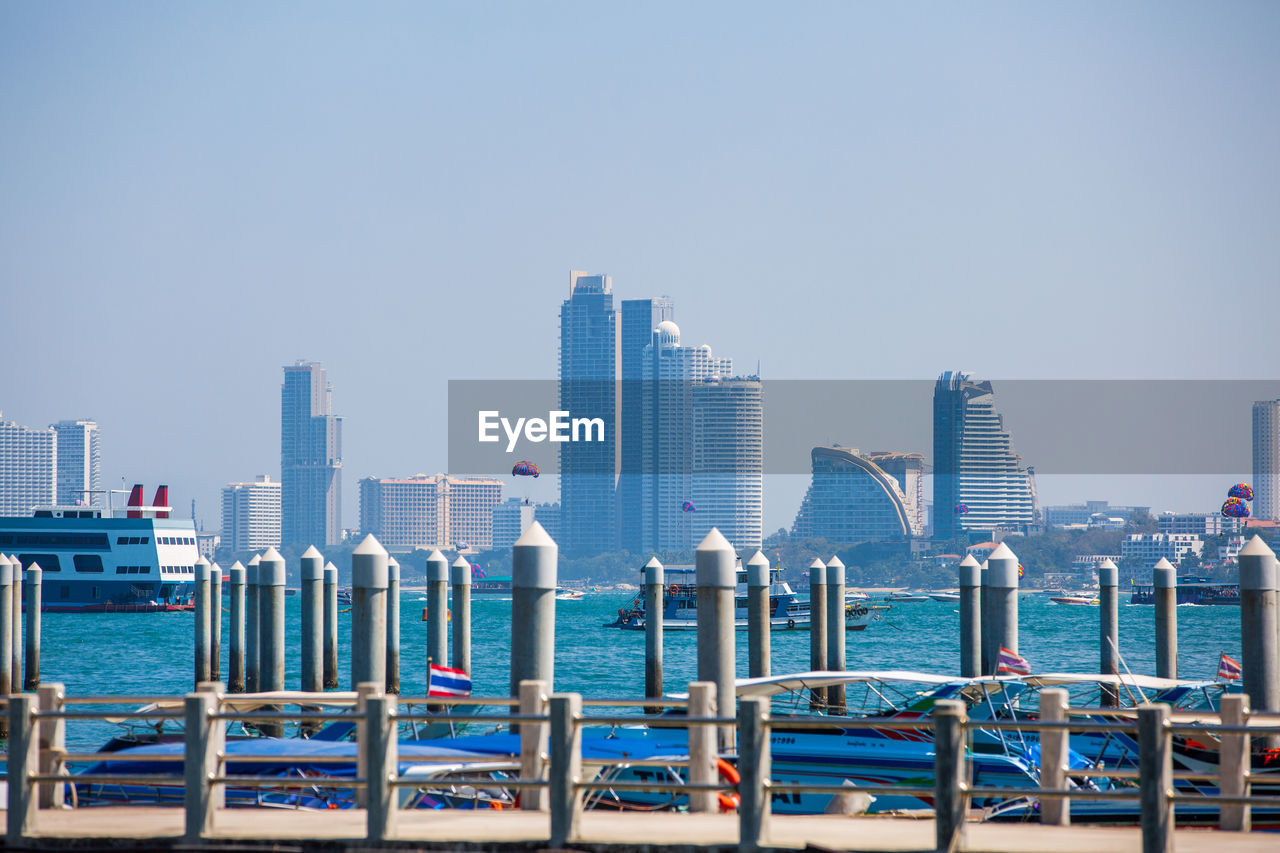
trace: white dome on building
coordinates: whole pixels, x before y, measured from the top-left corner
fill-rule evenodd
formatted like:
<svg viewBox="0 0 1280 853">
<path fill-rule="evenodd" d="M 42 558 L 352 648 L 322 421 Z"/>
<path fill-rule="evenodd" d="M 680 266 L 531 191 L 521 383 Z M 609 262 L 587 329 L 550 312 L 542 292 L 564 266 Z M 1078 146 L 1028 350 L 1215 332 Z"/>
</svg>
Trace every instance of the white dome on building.
<svg viewBox="0 0 1280 853">
<path fill-rule="evenodd" d="M 669 320 L 665 320 L 660 323 L 655 331 L 658 337 L 658 344 L 661 346 L 678 346 L 680 342 L 680 330 L 676 323 Z"/>
</svg>

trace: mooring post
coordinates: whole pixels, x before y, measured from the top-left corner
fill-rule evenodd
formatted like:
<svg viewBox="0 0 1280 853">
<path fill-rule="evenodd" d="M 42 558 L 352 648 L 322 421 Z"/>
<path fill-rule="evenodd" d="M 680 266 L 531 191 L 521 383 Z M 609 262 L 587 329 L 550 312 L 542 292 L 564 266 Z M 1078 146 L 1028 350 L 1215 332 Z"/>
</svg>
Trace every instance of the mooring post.
<svg viewBox="0 0 1280 853">
<path fill-rule="evenodd" d="M 390 554 L 387 561 L 388 570 L 388 585 L 387 596 L 385 668 L 386 672 L 386 692 L 396 696 L 400 694 L 400 564 Z"/>
<path fill-rule="evenodd" d="M 694 784 L 713 785 L 718 779 L 717 762 L 719 754 L 716 731 L 717 727 L 709 724 L 689 722 L 688 727 L 689 783 Z M 688 702 L 687 715 L 690 720 L 717 717 L 717 685 L 711 681 L 699 681 L 688 684 Z M 689 791 L 688 798 L 688 810 L 692 812 L 715 813 L 718 806 L 716 792 L 709 790 Z"/>
<path fill-rule="evenodd" d="M 201 555 L 195 562 L 194 575 L 194 684 L 210 681 L 210 674 L 212 629 L 211 624 L 211 587 L 209 562 Z"/>
<path fill-rule="evenodd" d="M 216 814 L 223 807 L 225 800 L 225 785 L 210 783 L 220 769 L 219 758 L 225 747 L 225 727 L 222 721 L 212 720 L 219 707 L 220 697 L 217 691 L 199 690 L 184 698 L 184 734 L 186 758 L 184 764 L 184 841 L 193 844 L 212 837 L 215 831 Z"/>
<path fill-rule="evenodd" d="M 536 780 L 546 778 L 546 758 L 549 741 L 549 727 L 547 723 L 535 722 L 523 722 L 518 725 L 520 739 L 521 779 Z M 525 680 L 519 684 L 520 715 L 525 716 L 546 716 L 548 712 L 547 684 L 541 681 Z M 522 810 L 547 811 L 549 799 L 544 788 L 526 788 L 521 793 L 521 806 Z"/>
<path fill-rule="evenodd" d="M 260 610 L 259 569 L 262 556 L 255 554 L 246 565 L 246 601 L 245 605 L 246 623 L 245 666 L 245 690 L 251 694 L 260 691 Z"/>
<path fill-rule="evenodd" d="M 371 681 L 384 688 L 386 681 L 386 599 L 388 583 L 387 552 L 370 533 L 354 550 L 351 557 L 353 590 L 351 644 L 351 682 L 354 686 Z"/>
<path fill-rule="evenodd" d="M 563 849 L 577 838 L 578 830 L 577 826 L 581 810 L 582 792 L 576 786 L 582 780 L 581 731 L 577 723 L 581 716 L 581 694 L 552 694 L 549 701 L 550 731 L 549 801 L 551 829 L 549 847 Z"/>
<path fill-rule="evenodd" d="M 1219 734 L 1219 788 L 1222 795 L 1230 797 L 1248 797 L 1250 787 L 1247 778 L 1251 768 L 1251 754 L 1249 736 L 1243 733 L 1224 733 Z M 1249 696 L 1242 694 L 1224 694 L 1220 699 L 1220 721 L 1223 726 L 1245 727 L 1249 714 Z M 1223 803 L 1220 807 L 1220 818 L 1219 825 L 1221 830 L 1247 832 L 1251 830 L 1251 810 L 1248 805 Z"/>
<path fill-rule="evenodd" d="M 1177 636 L 1177 583 L 1176 568 L 1162 557 L 1153 570 L 1153 583 L 1156 660 L 1156 677 L 1177 679 L 1177 660 L 1178 643 Z"/>
<path fill-rule="evenodd" d="M 326 690 L 338 687 L 338 574 L 337 567 L 329 561 L 324 569 L 323 686 Z"/>
<path fill-rule="evenodd" d="M 961 678 L 977 678 L 981 673 L 981 633 L 982 629 L 980 608 L 981 600 L 981 567 L 972 554 L 968 554 L 959 564 L 958 577 L 959 590 L 960 658 Z"/>
<path fill-rule="evenodd" d="M 1016 654 L 1018 650 L 1018 559 L 1006 543 L 1002 543 L 988 556 L 987 589 L 992 620 L 991 631 L 992 658 L 987 667 L 987 674 L 997 674 L 999 653 L 1002 647 Z"/>
<path fill-rule="evenodd" d="M 827 665 L 826 592 L 826 565 L 821 559 L 815 559 L 811 564 L 809 570 L 810 594 L 810 671 L 824 671 Z M 819 687 L 810 689 L 810 708 L 815 711 L 826 709 L 826 689 Z"/>
<path fill-rule="evenodd" d="M 744 853 L 758 853 L 764 845 L 768 844 L 771 809 L 771 798 L 765 787 L 771 772 L 771 751 L 767 718 L 769 707 L 768 699 L 761 697 L 745 697 L 739 701 L 738 716 L 738 744 L 739 756 L 737 769 L 740 776 L 739 793 L 739 852 Z"/>
<path fill-rule="evenodd" d="M 228 692 L 233 693 L 244 693 L 246 689 L 245 674 L 245 652 L 246 630 L 245 620 L 246 606 L 246 568 L 237 560 L 229 569 L 229 651 Z"/>
<path fill-rule="evenodd" d="M 1044 789 L 1062 789 L 1066 787 L 1066 774 L 1069 758 L 1069 735 L 1066 730 L 1058 728 L 1045 728 L 1040 731 L 1040 787 Z M 1068 692 L 1060 687 L 1041 690 L 1039 702 L 1040 721 L 1048 723 L 1060 723 L 1067 721 Z M 1051 796 L 1040 798 L 1040 820 L 1043 825 L 1066 826 L 1070 824 L 1069 800 L 1064 797 Z"/>
<path fill-rule="evenodd" d="M 11 673 L 14 642 L 12 621 L 10 617 L 12 610 L 13 590 L 13 564 L 7 556 L 0 552 L 0 697 L 6 697 L 11 694 L 12 671 Z M 0 740 L 7 737 L 7 716 L 0 718 Z"/>
<path fill-rule="evenodd" d="M 312 544 L 301 556 L 301 618 L 300 623 L 301 661 L 300 685 L 303 692 L 321 692 L 323 688 L 323 597 L 324 557 Z"/>
<path fill-rule="evenodd" d="M 471 566 L 460 558 L 450 568 L 452 588 L 452 650 L 451 667 L 471 674 Z"/>
<path fill-rule="evenodd" d="M 1242 690 L 1249 698 L 1249 706 L 1256 712 L 1272 713 L 1280 711 L 1280 651 L 1277 647 L 1277 563 L 1274 552 L 1256 534 L 1239 553 L 1239 569 L 1241 604 L 1242 672 Z M 1280 747 L 1280 735 L 1270 735 L 1261 739 L 1267 748 Z"/>
<path fill-rule="evenodd" d="M 935 734 L 935 797 L 936 849 L 942 853 L 954 853 L 963 843 L 966 812 L 966 772 L 964 756 L 965 739 L 963 725 L 965 718 L 964 704 L 957 700 L 937 700 L 932 711 Z"/>
<path fill-rule="evenodd" d="M 448 666 L 447 650 L 449 617 L 447 602 L 447 594 L 450 577 L 450 566 L 444 555 L 438 549 L 431 552 L 426 560 L 427 590 L 427 643 L 426 654 L 429 662 L 441 666 Z M 470 573 L 468 564 L 468 582 Z"/>
<path fill-rule="evenodd" d="M 1110 559 L 1106 559 L 1098 566 L 1099 596 L 1099 633 L 1100 673 L 1107 675 L 1119 675 L 1118 589 L 1118 569 Z M 1119 692 L 1116 687 L 1103 684 L 1101 688 L 1101 703 L 1103 707 L 1116 707 L 1119 703 Z"/>
<path fill-rule="evenodd" d="M 518 696 L 520 681 L 537 680 L 546 682 L 549 691 L 554 684 L 555 592 L 557 580 L 558 546 L 535 519 L 514 544 L 512 558 L 512 596 L 510 696 Z"/>
<path fill-rule="evenodd" d="M 1171 740 L 1169 725 L 1170 708 L 1166 703 L 1142 705 L 1138 710 L 1140 795 L 1142 843 L 1144 853 L 1173 853 L 1174 847 L 1173 823 Z"/>
<path fill-rule="evenodd" d="M 10 554 L 10 560 L 13 574 L 12 619 L 11 682 L 11 692 L 16 693 L 23 689 L 22 668 L 23 641 L 22 624 L 23 596 L 23 568 L 18 554 Z"/>
<path fill-rule="evenodd" d="M 34 717 L 36 696 L 32 694 L 15 694 L 10 697 L 8 706 L 9 728 L 7 767 L 7 845 L 11 848 L 20 848 L 35 829 L 39 799 L 29 778 L 36 773 L 39 765 L 39 742 Z"/>
<path fill-rule="evenodd" d="M 221 681 L 221 664 L 223 575 L 221 567 L 216 561 L 210 564 L 210 627 L 211 631 L 210 652 L 210 680 L 216 682 Z"/>
<path fill-rule="evenodd" d="M 38 763 L 40 775 L 49 776 L 56 775 L 62 771 L 61 755 L 66 753 L 65 734 L 65 718 L 41 718 L 38 723 L 39 757 Z M 47 683 L 39 686 L 37 696 L 39 710 L 46 713 L 62 711 L 65 697 L 65 686 L 61 683 Z M 39 809 L 61 808 L 65 800 L 64 783 L 45 783 L 39 784 Z"/>
<path fill-rule="evenodd" d="M 992 632 L 993 618 L 991 614 L 991 597 L 989 593 L 989 562 L 985 559 L 980 563 L 979 574 L 980 583 L 979 596 L 979 616 L 981 652 L 979 662 L 981 674 L 988 674 L 991 661 L 996 660 L 997 655 L 992 653 Z"/>
<path fill-rule="evenodd" d="M 771 568 L 769 560 L 761 550 L 757 550 L 746 563 L 747 581 L 748 657 L 749 677 L 768 677 L 771 673 L 771 615 L 769 611 L 770 580 Z"/>
<path fill-rule="evenodd" d="M 715 682 L 718 701 L 725 717 L 735 715 L 736 645 L 735 595 L 736 581 L 736 554 L 730 544 L 716 527 L 712 527 L 695 551 L 697 594 L 697 675 L 699 681 Z M 717 740 L 721 750 L 733 749 L 733 725 L 719 727 Z"/>
<path fill-rule="evenodd" d="M 397 700 L 395 696 L 379 695 L 368 697 L 365 701 L 367 724 L 366 730 L 369 740 L 364 768 L 367 791 L 367 840 L 374 845 L 394 838 L 399 810 L 395 787 L 390 783 L 398 777 L 398 750 L 397 727 L 395 721 Z"/>
<path fill-rule="evenodd" d="M 645 583 L 645 697 L 661 699 L 663 695 L 663 613 L 665 574 L 663 564 L 655 557 L 650 558 L 644 567 Z M 646 713 L 657 714 L 663 710 L 659 705 L 646 709 Z"/>
<path fill-rule="evenodd" d="M 284 691 L 285 654 L 285 596 L 286 568 L 284 559 L 275 548 L 271 547 L 262 556 L 258 567 L 260 612 L 259 619 L 259 691 Z M 267 737 L 282 737 L 284 728 L 281 722 L 264 722 L 256 726 Z M 268 706 L 268 710 L 279 711 L 281 706 Z"/>
<path fill-rule="evenodd" d="M 42 568 L 34 562 L 26 571 L 24 576 L 26 619 L 24 690 L 29 691 L 37 690 L 40 683 Z"/>
<path fill-rule="evenodd" d="M 827 660 L 825 669 L 834 672 L 845 672 L 846 665 L 845 564 L 835 555 L 826 563 L 827 629 Z M 840 715 L 845 713 L 845 687 L 841 683 L 827 687 L 827 701 L 830 714 Z"/>
</svg>

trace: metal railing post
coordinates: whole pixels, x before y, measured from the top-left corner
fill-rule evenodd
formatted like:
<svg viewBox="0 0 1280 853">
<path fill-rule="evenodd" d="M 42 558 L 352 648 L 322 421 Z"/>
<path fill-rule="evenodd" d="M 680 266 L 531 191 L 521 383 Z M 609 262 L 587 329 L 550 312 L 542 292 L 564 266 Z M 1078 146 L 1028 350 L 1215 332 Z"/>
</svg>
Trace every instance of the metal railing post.
<svg viewBox="0 0 1280 853">
<path fill-rule="evenodd" d="M 225 729 L 221 722 L 212 720 L 220 705 L 219 684 L 204 681 L 199 691 L 184 698 L 184 729 L 185 751 L 184 776 L 185 841 L 195 843 L 214 836 L 216 812 L 224 805 L 225 788 L 210 781 L 218 774 L 221 756 L 225 746 Z"/>
<path fill-rule="evenodd" d="M 939 700 L 935 704 L 932 714 L 935 732 L 935 783 L 936 849 L 942 853 L 952 853 L 960 848 L 963 839 L 967 796 L 965 757 L 965 738 L 963 726 L 965 718 L 964 704 L 956 700 Z"/>
<path fill-rule="evenodd" d="M 711 784 L 717 781 L 718 776 L 716 766 L 718 755 L 716 726 L 690 723 L 688 728 L 689 763 L 688 781 L 695 784 Z M 713 717 L 717 715 L 717 691 L 715 682 L 701 681 L 688 684 L 688 718 Z M 707 790 L 688 792 L 689 812 L 715 813 L 718 806 L 716 792 Z"/>
<path fill-rule="evenodd" d="M 1219 789 L 1222 795 L 1236 797 L 1249 796 L 1250 786 L 1246 779 L 1250 769 L 1250 736 L 1242 733 L 1220 733 Z M 1243 694 L 1222 695 L 1220 702 L 1220 723 L 1225 726 L 1245 726 L 1249 712 L 1248 696 Z M 1235 804 L 1221 804 L 1219 826 L 1223 830 L 1247 832 L 1251 830 L 1251 811 L 1249 805 Z"/>
<path fill-rule="evenodd" d="M 552 694 L 549 701 L 550 731 L 549 801 L 551 816 L 550 847 L 563 848 L 577 837 L 582 798 L 577 786 L 582 777 L 581 756 L 581 731 L 578 725 L 581 714 L 582 700 L 580 694 Z"/>
<path fill-rule="evenodd" d="M 756 853 L 768 842 L 771 801 L 767 787 L 771 764 L 771 757 L 768 715 L 769 700 L 762 697 L 745 697 L 740 700 L 738 713 L 739 785 L 739 850 L 743 853 Z"/>
<path fill-rule="evenodd" d="M 534 723 L 524 722 L 519 725 L 520 741 L 521 779 L 532 780 L 546 778 L 546 760 L 548 745 L 548 727 L 546 723 Z M 547 682 L 539 680 L 522 680 L 519 685 L 520 715 L 547 715 Z M 526 788 L 521 793 L 521 810 L 546 811 L 548 798 L 543 788 Z"/>
<path fill-rule="evenodd" d="M 395 698 L 387 695 L 369 696 L 365 701 L 367 745 L 365 755 L 366 761 L 362 769 L 366 779 L 367 803 L 367 839 L 372 845 L 394 838 L 399 808 L 396 789 L 391 783 L 398 775 L 398 743 L 395 719 Z"/>
<path fill-rule="evenodd" d="M 8 801 L 7 818 L 7 845 L 18 848 L 35 829 L 38 801 L 29 779 L 39 762 L 39 746 L 34 717 L 36 697 L 30 694 L 15 694 L 9 697 L 9 731 L 7 773 Z"/>
<path fill-rule="evenodd" d="M 369 738 L 367 720 L 367 702 L 370 698 L 382 695 L 384 685 L 380 682 L 362 682 L 356 685 L 356 728 L 357 750 L 357 765 L 362 771 L 367 767 Z M 368 788 L 363 786 L 356 786 L 355 791 L 355 800 L 357 808 L 363 808 L 367 805 Z"/>
<path fill-rule="evenodd" d="M 1047 728 L 1040 731 L 1040 787 L 1047 789 L 1060 789 L 1065 787 L 1068 762 L 1069 735 L 1066 729 Z M 1039 715 L 1042 722 L 1065 722 L 1067 718 L 1068 692 L 1061 688 L 1041 690 L 1039 702 Z M 1070 804 L 1068 798 L 1055 796 L 1040 799 L 1040 821 L 1042 825 L 1068 826 L 1070 822 Z"/>
<path fill-rule="evenodd" d="M 1165 704 L 1144 705 L 1138 709 L 1140 794 L 1142 842 L 1143 853 L 1173 853 L 1173 825 L 1171 738 L 1169 728 L 1169 706 Z"/>
<path fill-rule="evenodd" d="M 43 718 L 38 723 L 39 775 L 55 775 L 62 765 L 61 756 L 65 754 L 65 720 L 61 718 Z M 40 684 L 37 693 L 39 711 L 54 712 L 62 710 L 66 687 L 60 683 Z M 65 801 L 65 786 L 61 783 L 43 783 L 39 786 L 38 807 L 42 809 L 61 807 Z"/>
</svg>

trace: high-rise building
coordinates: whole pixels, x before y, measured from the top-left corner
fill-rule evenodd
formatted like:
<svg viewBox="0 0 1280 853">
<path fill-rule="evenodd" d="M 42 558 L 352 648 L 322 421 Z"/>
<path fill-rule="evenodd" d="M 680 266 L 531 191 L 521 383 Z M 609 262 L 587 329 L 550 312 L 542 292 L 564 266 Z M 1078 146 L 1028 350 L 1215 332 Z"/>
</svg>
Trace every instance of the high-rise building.
<svg viewBox="0 0 1280 853">
<path fill-rule="evenodd" d="M 640 551 L 682 551 L 690 549 L 703 537 L 696 535 L 694 520 L 684 508 L 686 502 L 693 500 L 693 469 L 695 433 L 693 423 L 692 391 L 700 382 L 732 374 L 732 359 L 713 357 L 709 346 L 681 347 L 679 327 L 672 321 L 666 319 L 653 330 L 651 342 L 643 351 L 642 387 L 640 421 L 641 455 L 640 478 L 641 504 L 639 517 Z M 635 525 L 636 517 L 624 518 L 624 526 Z"/>
<path fill-rule="evenodd" d="M 493 523 L 492 549 L 509 549 L 536 519 L 553 540 L 557 538 L 559 527 L 559 504 L 535 503 L 523 498 L 512 497 L 495 506 L 492 511 Z"/>
<path fill-rule="evenodd" d="M 933 397 L 934 491 L 934 536 L 947 539 L 970 529 L 1026 530 L 1035 522 L 1035 507 L 1029 473 L 1013 449 L 1011 438 L 994 403 L 994 393 L 990 381 L 977 382 L 967 373 L 946 370 L 937 380 Z"/>
<path fill-rule="evenodd" d="M 642 412 L 644 391 L 644 351 L 650 344 L 655 330 L 665 321 L 674 321 L 674 305 L 669 297 L 621 300 L 620 361 L 620 468 L 618 482 L 619 530 L 620 547 L 635 554 L 644 548 L 639 520 L 642 516 L 642 478 L 644 421 Z"/>
<path fill-rule="evenodd" d="M 1254 500 L 1251 509 L 1253 517 L 1265 520 L 1280 520 L 1280 400 L 1255 401 L 1252 408 L 1252 452 Z"/>
<path fill-rule="evenodd" d="M 490 477 L 418 474 L 411 477 L 397 478 L 366 477 L 359 482 L 361 533 L 372 533 L 386 547 L 464 547 L 485 551 L 493 546 L 494 508 L 501 504 L 502 480 Z"/>
<path fill-rule="evenodd" d="M 91 420 L 62 420 L 53 425 L 57 450 L 57 472 L 56 503 L 63 505 L 74 505 L 78 502 L 95 505 L 105 505 L 105 495 L 103 491 L 100 456 L 100 436 L 98 424 Z"/>
<path fill-rule="evenodd" d="M 271 480 L 270 475 L 258 475 L 254 481 L 229 483 L 222 490 L 222 524 L 220 546 L 236 553 L 279 546 L 281 542 L 281 511 L 282 503 L 281 482 Z"/>
<path fill-rule="evenodd" d="M 686 515 L 695 542 L 715 526 L 737 550 L 760 548 L 762 540 L 763 506 L 763 388 L 759 377 L 754 377 L 714 378 L 693 385 L 691 391 L 693 447 L 692 472 L 692 500 L 696 510 Z"/>
<path fill-rule="evenodd" d="M 860 454 L 857 448 L 814 447 L 811 452 L 812 480 L 797 514 L 791 535 L 799 538 L 821 537 L 840 544 L 894 540 L 923 535 L 925 524 L 923 508 L 923 455 L 916 453 L 886 453 Z"/>
<path fill-rule="evenodd" d="M 53 428 L 36 429 L 0 419 L 0 516 L 30 516 L 33 507 L 50 505 L 56 502 L 57 470 L 57 454 L 56 437 Z"/>
<path fill-rule="evenodd" d="M 618 427 L 620 399 L 617 390 L 619 376 L 620 346 L 618 312 L 614 309 L 611 279 L 606 275 L 593 275 L 571 270 L 569 298 L 564 301 L 560 310 L 559 409 L 569 412 L 571 418 L 600 418 L 604 425 L 604 441 L 571 441 L 560 444 L 561 546 L 566 552 L 584 554 L 612 551 L 618 547 L 616 488 L 619 463 Z"/>
<path fill-rule="evenodd" d="M 301 360 L 285 368 L 281 396 L 282 544 L 289 546 L 336 545 L 341 539 L 341 419 L 332 414 L 332 388 L 320 363 Z"/>
</svg>

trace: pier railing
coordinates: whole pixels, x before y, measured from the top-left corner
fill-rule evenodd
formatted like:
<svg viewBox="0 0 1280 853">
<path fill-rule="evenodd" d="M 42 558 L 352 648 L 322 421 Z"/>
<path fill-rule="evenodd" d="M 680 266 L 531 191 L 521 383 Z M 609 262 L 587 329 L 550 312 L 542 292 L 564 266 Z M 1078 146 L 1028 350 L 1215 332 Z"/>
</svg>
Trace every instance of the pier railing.
<svg viewBox="0 0 1280 853">
<path fill-rule="evenodd" d="M 448 785 L 515 791 L 514 808 L 550 812 L 550 844 L 560 848 L 578 839 L 583 809 L 607 796 L 633 792 L 664 793 L 696 812 L 737 811 L 740 849 L 751 852 L 769 844 L 773 796 L 791 793 L 843 796 L 853 792 L 934 799 L 938 850 L 956 850 L 974 801 L 1024 797 L 1038 802 L 1041 824 L 1069 825 L 1071 800 L 1134 801 L 1140 808 L 1144 850 L 1173 850 L 1174 806 L 1184 803 L 1217 804 L 1221 829 L 1248 830 L 1253 806 L 1280 807 L 1280 796 L 1253 795 L 1251 784 L 1278 779 L 1251 771 L 1249 739 L 1280 735 L 1280 714 L 1250 714 L 1245 696 L 1223 696 L 1220 713 L 1175 713 L 1161 703 L 1132 709 L 1068 708 L 1065 690 L 1042 690 L 1038 718 L 1015 720 L 968 719 L 962 702 L 943 700 L 925 718 L 832 718 L 771 714 L 767 698 L 742 697 L 735 716 L 718 715 L 712 683 L 691 683 L 687 699 L 584 699 L 578 694 L 548 694 L 544 682 L 526 681 L 517 697 L 475 698 L 395 697 L 368 683 L 353 693 L 227 695 L 213 682 L 184 697 L 67 697 L 60 684 L 43 684 L 37 693 L 4 696 L 9 727 L 7 836 L 11 845 L 39 835 L 39 812 L 75 803 L 76 784 L 144 788 L 185 808 L 185 837 L 190 844 L 218 838 L 218 815 L 227 805 L 227 793 L 262 790 L 289 801 L 289 791 L 309 790 L 325 797 L 348 789 L 365 812 L 367 840 L 373 843 L 396 839 L 398 818 L 413 789 L 432 790 L 432 778 L 400 771 L 399 737 L 400 725 L 481 723 L 512 727 L 521 742 L 518 762 L 508 755 L 468 761 Z M 831 730 L 833 725 L 929 731 L 934 737 L 934 786 L 856 786 L 772 781 L 772 728 Z M 275 728 L 291 723 L 313 728 L 340 719 L 357 726 L 355 773 L 286 778 L 228 774 L 227 763 L 281 762 L 281 755 L 226 753 L 227 724 Z M 129 715 L 95 706 L 149 703 L 145 719 L 182 721 L 182 752 L 162 756 L 70 752 L 65 745 L 68 720 L 118 720 Z M 1016 731 L 1039 739 L 1039 786 L 1001 787 L 973 784 L 969 745 L 973 730 Z M 689 744 L 684 754 L 644 759 L 583 757 L 583 729 L 594 726 L 686 727 Z M 1139 745 L 1136 767 L 1068 768 L 1070 733 L 1136 734 Z M 1173 735 L 1216 740 L 1220 759 L 1216 773 L 1172 772 Z M 68 774 L 69 764 L 138 761 L 182 765 L 180 773 Z M 618 770 L 651 767 L 663 770 L 661 779 L 619 778 Z M 737 765 L 726 772 L 717 743 L 736 743 Z M 1182 792 L 1174 782 L 1216 783 L 1217 793 Z M 1104 777 L 1128 787 L 1097 789 L 1079 785 L 1090 777 Z M 307 764 L 354 764 L 351 757 L 307 756 Z M 650 713 L 661 708 L 682 710 L 678 714 Z M 619 713 L 639 706 L 650 714 Z"/>
</svg>

